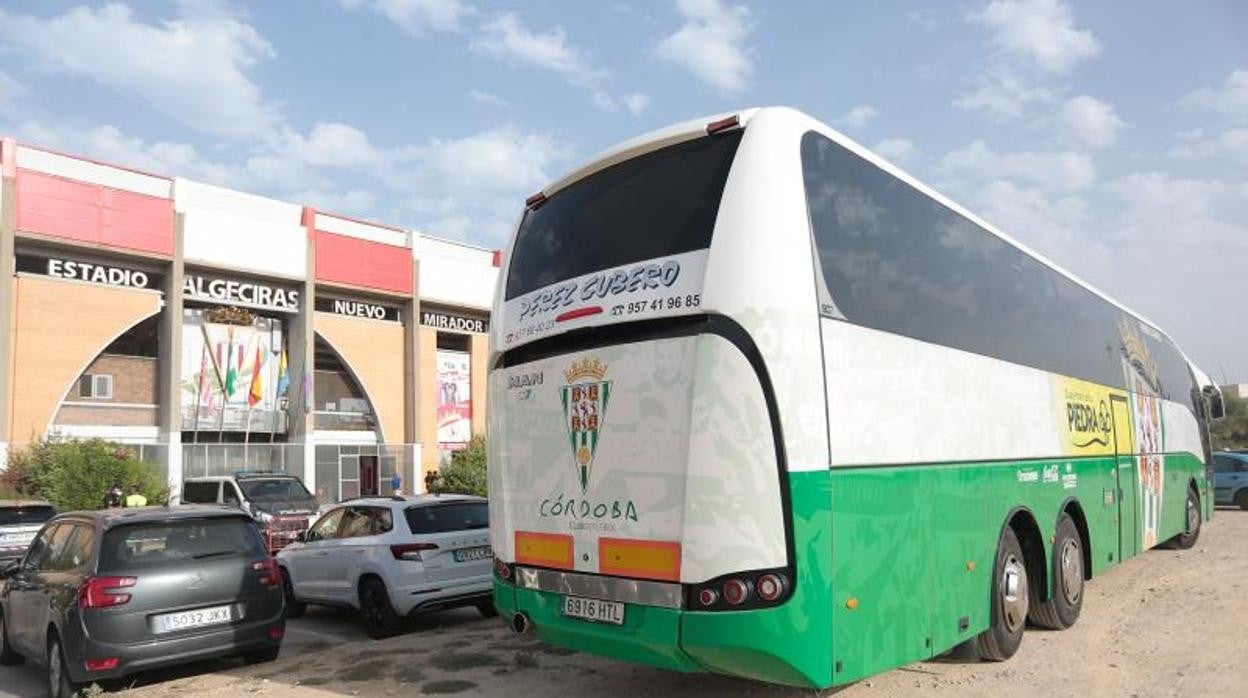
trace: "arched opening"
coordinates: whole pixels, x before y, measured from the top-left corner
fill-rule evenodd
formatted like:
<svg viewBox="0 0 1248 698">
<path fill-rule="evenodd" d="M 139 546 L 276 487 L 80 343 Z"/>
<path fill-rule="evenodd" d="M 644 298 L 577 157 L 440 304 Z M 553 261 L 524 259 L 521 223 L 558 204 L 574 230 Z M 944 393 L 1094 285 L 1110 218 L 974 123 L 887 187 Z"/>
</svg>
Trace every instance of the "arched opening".
<svg viewBox="0 0 1248 698">
<path fill-rule="evenodd" d="M 66 392 L 59 405 L 49 430 L 49 435 L 66 438 L 102 438 L 122 443 L 137 444 L 155 444 L 159 439 L 159 317 L 154 315 L 135 324 L 116 338 L 89 362 Z"/>
<path fill-rule="evenodd" d="M 399 466 L 394 454 L 383 445 L 382 434 L 374 405 L 363 385 L 343 356 L 325 339 L 317 333 L 314 345 L 313 419 L 316 443 L 316 494 L 321 501 L 330 502 L 381 494 Z"/>
</svg>

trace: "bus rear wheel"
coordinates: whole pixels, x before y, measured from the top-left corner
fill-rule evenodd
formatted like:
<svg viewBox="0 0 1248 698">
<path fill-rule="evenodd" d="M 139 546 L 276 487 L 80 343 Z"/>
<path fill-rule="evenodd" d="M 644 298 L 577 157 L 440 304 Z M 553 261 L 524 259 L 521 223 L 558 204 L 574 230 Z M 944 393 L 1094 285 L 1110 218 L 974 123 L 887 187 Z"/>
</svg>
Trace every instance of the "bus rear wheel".
<svg viewBox="0 0 1248 698">
<path fill-rule="evenodd" d="M 980 658 L 990 661 L 1003 661 L 1014 655 L 1022 641 L 1029 607 L 1029 587 L 1024 555 L 1016 534 L 1011 527 L 1007 527 L 1001 536 L 994 565 L 991 592 L 990 626 L 976 638 L 976 647 Z"/>
<path fill-rule="evenodd" d="M 1053 562 L 1052 576 L 1054 588 L 1051 598 L 1047 600 L 1033 599 L 1028 617 L 1034 624 L 1047 629 L 1060 630 L 1068 628 L 1075 624 L 1081 612 L 1085 574 L 1082 541 L 1075 523 L 1068 513 L 1063 513 L 1057 525 L 1052 556 Z"/>
</svg>

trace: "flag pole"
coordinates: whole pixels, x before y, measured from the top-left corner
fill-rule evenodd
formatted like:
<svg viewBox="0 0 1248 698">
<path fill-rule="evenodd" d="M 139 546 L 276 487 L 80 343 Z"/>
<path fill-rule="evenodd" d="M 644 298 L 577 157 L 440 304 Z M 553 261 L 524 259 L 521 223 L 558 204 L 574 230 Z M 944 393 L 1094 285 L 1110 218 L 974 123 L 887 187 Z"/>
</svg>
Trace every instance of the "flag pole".
<svg viewBox="0 0 1248 698">
<path fill-rule="evenodd" d="M 199 380 L 197 385 L 194 415 L 194 428 L 193 432 L 192 443 L 197 443 L 197 439 L 199 430 L 200 414 L 204 378 L 203 374 L 204 362 L 204 356 L 201 350 L 201 368 Z M 203 350 L 207 351 L 207 346 L 205 343 Z"/>
<path fill-rule="evenodd" d="M 225 414 L 230 396 L 223 378 L 222 385 L 222 392 L 223 402 L 219 416 L 219 425 L 218 444 L 223 441 L 224 424 Z M 228 372 L 229 365 L 233 360 L 233 326 L 229 326 L 227 333 L 228 351 L 226 358 L 226 368 Z"/>
</svg>

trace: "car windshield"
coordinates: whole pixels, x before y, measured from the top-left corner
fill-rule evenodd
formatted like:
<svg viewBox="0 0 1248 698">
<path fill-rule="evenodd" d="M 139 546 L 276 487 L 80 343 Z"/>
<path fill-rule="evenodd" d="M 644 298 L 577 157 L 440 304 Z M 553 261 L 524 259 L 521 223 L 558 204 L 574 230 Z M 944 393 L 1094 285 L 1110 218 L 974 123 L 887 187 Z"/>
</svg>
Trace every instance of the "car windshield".
<svg viewBox="0 0 1248 698">
<path fill-rule="evenodd" d="M 266 547 L 253 522 L 243 518 L 233 517 L 130 524 L 116 527 L 106 532 L 101 546 L 99 569 L 101 573 L 144 567 L 175 566 L 193 564 L 201 560 L 230 556 L 257 558 L 267 555 Z"/>
<path fill-rule="evenodd" d="M 486 502 L 459 502 L 452 503 L 416 506 L 406 509 L 405 516 L 413 534 L 424 534 L 488 528 L 488 508 Z"/>
<path fill-rule="evenodd" d="M 313 497 L 297 478 L 249 478 L 238 481 L 244 495 L 248 500 L 258 502 L 299 501 L 311 499 Z"/>
<path fill-rule="evenodd" d="M 51 506 L 41 505 L 33 505 L 31 506 L 24 506 L 0 508 L 0 526 L 11 526 L 38 525 L 44 523 L 54 515 L 55 511 Z"/>
</svg>

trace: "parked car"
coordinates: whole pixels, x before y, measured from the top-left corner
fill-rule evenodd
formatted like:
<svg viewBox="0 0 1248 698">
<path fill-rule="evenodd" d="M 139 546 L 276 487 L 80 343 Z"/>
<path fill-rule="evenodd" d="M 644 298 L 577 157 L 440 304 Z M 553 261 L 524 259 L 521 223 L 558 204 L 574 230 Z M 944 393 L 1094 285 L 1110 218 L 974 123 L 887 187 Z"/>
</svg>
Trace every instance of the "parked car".
<svg viewBox="0 0 1248 698">
<path fill-rule="evenodd" d="M 56 512 L 54 507 L 46 501 L 0 500 L 0 565 L 22 557 L 40 529 Z"/>
<path fill-rule="evenodd" d="M 277 556 L 283 579 L 288 617 L 298 617 L 309 603 L 359 608 L 368 635 L 380 639 L 398 632 L 403 618 L 413 613 L 473 604 L 485 616 L 495 615 L 491 594 L 492 555 L 489 543 L 487 502 L 484 498 L 462 495 L 422 495 L 359 499 L 340 504 L 327 511 L 308 531 L 304 541 L 287 546 Z"/>
<path fill-rule="evenodd" d="M 1215 504 L 1236 505 L 1248 511 L 1248 452 L 1236 451 L 1225 451 L 1213 453 L 1213 480 L 1215 491 Z"/>
<path fill-rule="evenodd" d="M 181 498 L 182 503 L 210 504 L 214 503 L 241 508 L 258 523 L 269 550 L 274 553 L 299 538 L 319 513 L 319 504 L 297 476 L 264 472 L 240 472 L 232 475 L 187 478 L 184 482 Z"/>
<path fill-rule="evenodd" d="M 252 664 L 277 658 L 285 626 L 280 573 L 253 521 L 235 509 L 217 506 L 135 508 L 60 514 L 45 524 L 21 561 L 8 564 L 0 573 L 0 664 L 16 664 L 27 658 L 47 667 L 50 696 L 71 696 L 79 686 L 166 666 L 215 657 L 240 655 Z"/>
</svg>

